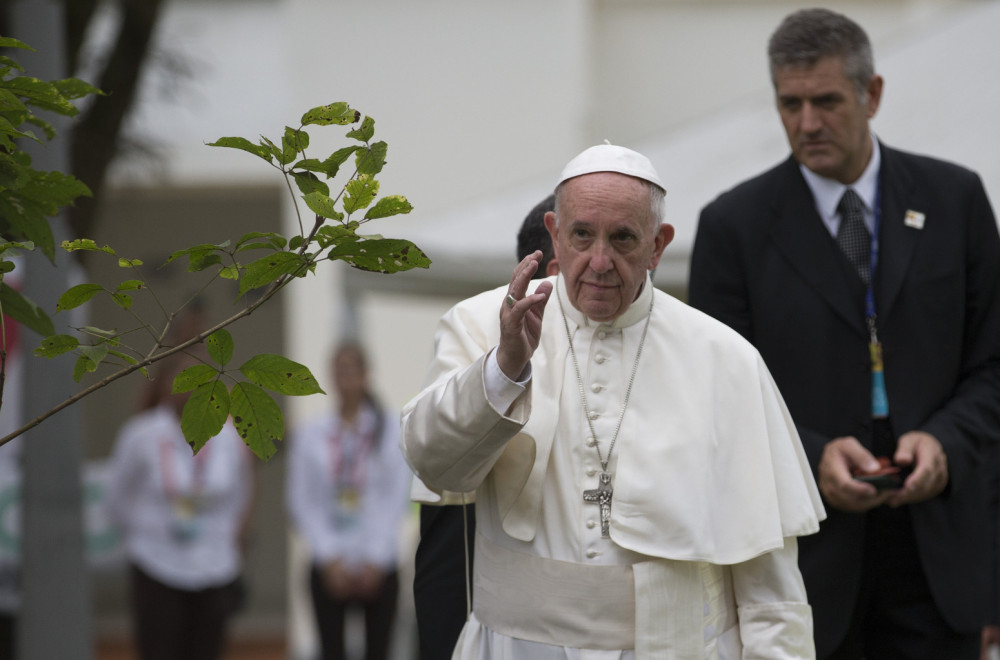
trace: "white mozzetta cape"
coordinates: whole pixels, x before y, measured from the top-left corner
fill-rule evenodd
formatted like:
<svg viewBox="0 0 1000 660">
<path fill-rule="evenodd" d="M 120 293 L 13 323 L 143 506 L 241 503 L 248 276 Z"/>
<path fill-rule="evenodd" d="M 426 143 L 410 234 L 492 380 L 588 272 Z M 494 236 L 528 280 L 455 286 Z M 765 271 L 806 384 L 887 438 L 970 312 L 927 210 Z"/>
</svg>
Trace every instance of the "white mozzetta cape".
<svg viewBox="0 0 1000 660">
<path fill-rule="evenodd" d="M 738 563 L 783 547 L 785 538 L 815 533 L 825 512 L 791 418 L 757 350 L 727 326 L 655 289 L 648 278 L 643 294 L 616 323 L 632 323 L 648 309 L 650 295 L 656 296 L 649 328 L 627 414 L 640 420 L 641 432 L 619 437 L 610 533 L 618 546 L 652 557 L 719 564 Z M 436 336 L 436 349 L 425 389 L 403 408 L 402 449 L 417 477 L 435 492 L 472 492 L 488 481 L 506 534 L 517 540 L 532 541 L 538 525 L 542 490 L 559 416 L 559 402 L 565 378 L 569 349 L 557 300 L 550 299 L 544 317 L 540 344 L 531 361 L 532 375 L 528 387 L 507 412 L 494 410 L 485 398 L 484 359 L 499 342 L 498 313 L 507 290 L 505 286 L 461 302 L 444 315 Z M 556 289 L 564 289 L 559 275 Z"/>
</svg>

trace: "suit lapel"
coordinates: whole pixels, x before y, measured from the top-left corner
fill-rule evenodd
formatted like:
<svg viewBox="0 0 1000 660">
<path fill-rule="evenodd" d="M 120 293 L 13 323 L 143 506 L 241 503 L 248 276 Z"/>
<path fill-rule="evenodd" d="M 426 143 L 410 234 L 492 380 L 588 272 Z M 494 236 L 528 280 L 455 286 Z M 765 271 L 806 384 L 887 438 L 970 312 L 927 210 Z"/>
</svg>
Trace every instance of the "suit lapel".
<svg viewBox="0 0 1000 660">
<path fill-rule="evenodd" d="M 790 158 L 784 164 L 783 183 L 772 200 L 773 218 L 770 234 L 775 246 L 792 267 L 850 327 L 863 334 L 865 330 L 863 310 L 858 304 L 858 291 L 853 289 L 854 281 L 845 275 L 844 260 L 835 242 L 820 219 L 811 193 L 794 160 Z M 858 279 L 857 287 L 863 286 Z"/>
<path fill-rule="evenodd" d="M 913 253 L 920 231 L 905 225 L 905 214 L 908 209 L 921 210 L 920 198 L 912 189 L 912 182 L 901 162 L 898 154 L 880 143 L 882 159 L 879 183 L 882 194 L 879 260 L 876 273 L 876 310 L 879 316 L 885 317 L 889 312 L 900 291 L 911 263 Z"/>
</svg>

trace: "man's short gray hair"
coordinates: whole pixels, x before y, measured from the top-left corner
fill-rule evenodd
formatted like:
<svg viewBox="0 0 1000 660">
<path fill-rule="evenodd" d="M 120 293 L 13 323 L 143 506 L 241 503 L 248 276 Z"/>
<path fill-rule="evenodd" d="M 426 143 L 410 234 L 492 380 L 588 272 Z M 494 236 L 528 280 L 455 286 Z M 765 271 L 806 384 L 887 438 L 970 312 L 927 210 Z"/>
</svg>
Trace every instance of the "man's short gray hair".
<svg viewBox="0 0 1000 660">
<path fill-rule="evenodd" d="M 778 71 L 786 67 L 813 67 L 821 58 L 836 57 L 842 59 L 846 76 L 854 85 L 862 102 L 866 99 L 868 84 L 874 75 L 874 66 L 872 48 L 867 34 L 857 23 L 845 16 L 826 9 L 817 8 L 801 10 L 788 15 L 771 36 L 768 46 L 769 67 L 772 82 L 776 87 Z"/>
<path fill-rule="evenodd" d="M 664 203 L 666 192 L 657 185 L 649 181 L 635 177 L 634 178 L 645 185 L 649 193 L 650 211 L 654 230 L 663 223 L 665 215 Z M 554 212 L 556 219 L 557 228 L 560 215 L 561 197 L 561 192 L 566 182 L 566 180 L 557 186 L 555 190 L 555 201 Z"/>
</svg>

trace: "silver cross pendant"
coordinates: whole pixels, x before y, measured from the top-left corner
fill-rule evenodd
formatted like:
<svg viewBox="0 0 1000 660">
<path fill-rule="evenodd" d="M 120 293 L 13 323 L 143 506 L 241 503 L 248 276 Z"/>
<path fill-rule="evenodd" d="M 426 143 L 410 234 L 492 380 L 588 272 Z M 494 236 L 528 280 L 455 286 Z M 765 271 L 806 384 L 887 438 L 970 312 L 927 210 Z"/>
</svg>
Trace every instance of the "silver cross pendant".
<svg viewBox="0 0 1000 660">
<path fill-rule="evenodd" d="M 584 491 L 583 498 L 585 502 L 599 505 L 600 509 L 601 530 L 603 538 L 610 538 L 610 519 L 611 505 L 613 493 L 613 489 L 610 484 L 611 478 L 607 472 L 602 472 L 600 476 L 600 483 L 598 488 Z"/>
</svg>

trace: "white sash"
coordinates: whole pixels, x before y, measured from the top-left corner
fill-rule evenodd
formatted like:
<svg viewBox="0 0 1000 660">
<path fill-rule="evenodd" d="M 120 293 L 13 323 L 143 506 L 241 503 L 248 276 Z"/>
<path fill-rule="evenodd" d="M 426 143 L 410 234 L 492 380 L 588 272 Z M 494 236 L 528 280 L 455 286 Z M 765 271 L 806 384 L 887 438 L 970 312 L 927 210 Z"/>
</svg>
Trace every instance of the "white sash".
<svg viewBox="0 0 1000 660">
<path fill-rule="evenodd" d="M 509 550 L 477 534 L 475 554 L 474 613 L 481 624 L 503 635 L 552 645 L 601 650 L 635 649 L 636 659 L 691 660 L 717 656 L 715 646 L 724 632 L 728 642 L 739 646 L 731 583 L 723 568 L 700 562 L 654 560 L 629 566 L 590 565 L 554 560 Z"/>
</svg>

